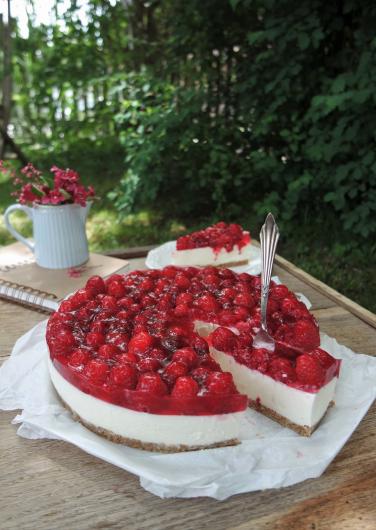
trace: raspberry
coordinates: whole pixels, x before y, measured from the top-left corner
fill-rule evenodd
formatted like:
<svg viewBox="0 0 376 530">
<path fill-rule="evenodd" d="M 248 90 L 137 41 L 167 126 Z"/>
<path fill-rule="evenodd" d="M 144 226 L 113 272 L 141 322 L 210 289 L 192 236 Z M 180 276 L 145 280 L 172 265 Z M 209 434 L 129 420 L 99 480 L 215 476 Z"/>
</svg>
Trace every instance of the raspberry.
<svg viewBox="0 0 376 530">
<path fill-rule="evenodd" d="M 234 303 L 235 305 L 244 306 L 250 308 L 254 307 L 255 303 L 255 301 L 250 293 L 238 293 L 234 299 Z"/>
<path fill-rule="evenodd" d="M 132 304 L 129 308 L 129 312 L 134 314 L 138 314 L 141 308 L 140 304 L 136 303 L 132 303 Z"/>
<path fill-rule="evenodd" d="M 230 352 L 236 347 L 237 341 L 237 336 L 230 330 L 226 328 L 222 327 L 218 327 L 210 336 L 213 346 L 218 350 L 226 352 Z"/>
<path fill-rule="evenodd" d="M 183 236 L 179 237 L 176 243 L 176 246 L 177 250 L 186 250 L 193 247 L 190 247 L 190 240 L 189 236 Z"/>
<path fill-rule="evenodd" d="M 128 351 L 132 353 L 138 354 L 147 352 L 151 348 L 153 344 L 153 338 L 147 332 L 143 331 L 133 336 L 129 342 L 128 347 Z"/>
<path fill-rule="evenodd" d="M 318 360 L 322 367 L 326 369 L 332 366 L 335 361 L 335 359 L 328 353 L 320 348 L 316 348 L 311 354 L 312 356 Z"/>
<path fill-rule="evenodd" d="M 108 365 L 102 361 L 98 359 L 94 359 L 89 361 L 85 367 L 84 372 L 86 376 L 91 382 L 96 383 L 102 383 L 106 380 L 109 370 Z"/>
<path fill-rule="evenodd" d="M 226 325 L 230 326 L 236 324 L 238 320 L 238 318 L 234 315 L 232 311 L 224 310 L 222 310 L 219 315 L 219 321 L 222 325 Z"/>
<path fill-rule="evenodd" d="M 271 360 L 269 368 L 269 372 L 272 377 L 277 380 L 282 382 L 289 383 L 296 381 L 296 374 L 294 369 L 290 361 L 285 358 L 279 357 Z"/>
<path fill-rule="evenodd" d="M 219 305 L 217 301 L 214 296 L 209 293 L 205 293 L 200 296 L 196 301 L 197 305 L 204 311 L 209 313 L 218 311 L 219 307 Z"/>
<path fill-rule="evenodd" d="M 159 375 L 158 373 L 144 373 L 139 376 L 139 379 L 137 385 L 136 390 L 144 392 L 148 392 L 150 394 L 160 396 L 164 396 L 168 394 L 168 390 L 166 385 Z"/>
<path fill-rule="evenodd" d="M 112 296 L 106 295 L 101 299 L 101 306 L 106 310 L 112 311 L 116 311 L 117 309 L 117 305 L 116 298 Z"/>
<path fill-rule="evenodd" d="M 98 356 L 102 358 L 103 359 L 115 359 L 116 357 L 120 352 L 120 351 L 115 345 L 111 344 L 103 344 L 99 347 L 98 352 Z"/>
<path fill-rule="evenodd" d="M 311 350 L 318 347 L 320 343 L 320 338 L 318 328 L 313 321 L 309 320 L 302 320 L 297 322 L 293 325 L 292 332 L 292 339 L 291 341 L 292 345 L 299 347 L 307 351 Z"/>
<path fill-rule="evenodd" d="M 235 299 L 237 294 L 235 289 L 234 289 L 231 287 L 227 287 L 221 290 L 220 296 L 224 303 L 226 301 L 231 302 Z"/>
<path fill-rule="evenodd" d="M 172 361 L 166 366 L 164 370 L 164 374 L 167 380 L 169 381 L 173 381 L 177 379 L 178 377 L 186 375 L 188 371 L 188 367 L 185 363 L 176 361 Z"/>
<path fill-rule="evenodd" d="M 126 310 L 122 309 L 124 310 L 119 311 L 116 315 L 117 320 L 125 323 L 126 322 L 129 320 L 130 320 L 130 312 Z"/>
<path fill-rule="evenodd" d="M 205 285 L 209 290 L 213 291 L 218 289 L 220 285 L 220 280 L 217 275 L 214 274 L 214 271 L 213 273 L 205 275 L 203 279 L 203 285 Z"/>
<path fill-rule="evenodd" d="M 174 278 L 179 271 L 179 268 L 171 265 L 170 266 L 166 266 L 163 270 L 163 274 L 168 278 Z"/>
<path fill-rule="evenodd" d="M 237 318 L 237 320 L 243 321 L 244 320 L 249 316 L 249 309 L 243 306 L 238 306 L 234 308 L 233 313 Z"/>
<path fill-rule="evenodd" d="M 148 292 L 153 290 L 154 284 L 153 280 L 150 278 L 146 278 L 142 280 L 138 286 L 138 289 L 142 292 Z"/>
<path fill-rule="evenodd" d="M 243 272 L 238 275 L 238 280 L 241 282 L 247 283 L 251 283 L 252 279 L 252 276 L 247 273 Z"/>
<path fill-rule="evenodd" d="M 101 321 L 94 321 L 91 325 L 90 327 L 90 331 L 99 333 L 104 334 L 105 334 L 107 326 L 107 325 L 105 322 Z"/>
<path fill-rule="evenodd" d="M 86 336 L 86 344 L 94 348 L 98 348 L 105 342 L 105 338 L 103 334 L 96 332 L 89 332 Z"/>
<path fill-rule="evenodd" d="M 129 340 L 128 334 L 115 331 L 113 332 L 109 332 L 106 337 L 106 342 L 115 346 L 120 350 L 122 351 L 126 351 Z"/>
<path fill-rule="evenodd" d="M 88 351 L 86 350 L 80 349 L 76 349 L 78 350 L 73 351 L 70 357 L 68 365 L 78 368 L 84 366 L 90 359 L 90 355 Z"/>
<path fill-rule="evenodd" d="M 277 300 L 281 300 L 289 296 L 290 292 L 288 288 L 284 285 L 277 285 L 273 284 L 271 288 L 270 293 L 271 298 L 273 298 Z"/>
<path fill-rule="evenodd" d="M 132 306 L 133 302 L 132 298 L 128 297 L 122 297 L 124 298 L 120 298 L 117 302 L 117 305 L 122 308 L 127 309 L 128 309 Z"/>
<path fill-rule="evenodd" d="M 165 360 L 166 356 L 165 352 L 160 348 L 153 348 L 147 352 L 147 356 L 148 358 L 157 359 L 158 361 L 162 361 Z"/>
<path fill-rule="evenodd" d="M 207 368 L 200 366 L 192 371 L 190 375 L 197 383 L 201 385 L 205 383 L 209 374 L 210 374 L 210 370 Z"/>
<path fill-rule="evenodd" d="M 307 313 L 306 307 L 292 295 L 290 297 L 286 297 L 282 302 L 281 307 L 282 312 L 285 316 L 296 320 L 301 317 L 305 313 Z"/>
<path fill-rule="evenodd" d="M 264 373 L 268 370 L 270 355 L 269 351 L 265 349 L 261 348 L 259 349 L 253 349 L 251 358 L 250 363 L 250 367 Z"/>
<path fill-rule="evenodd" d="M 54 353 L 61 354 L 66 354 L 70 352 L 76 345 L 76 340 L 71 331 L 65 328 L 61 328 L 56 334 L 54 344 Z"/>
<path fill-rule="evenodd" d="M 319 362 L 316 358 L 308 354 L 303 354 L 297 358 L 296 363 L 296 373 L 299 381 L 305 384 L 316 386 L 320 386 L 323 384 L 325 377 L 325 372 L 323 368 Z"/>
<path fill-rule="evenodd" d="M 184 304 L 189 305 L 191 304 L 193 300 L 193 296 L 191 293 L 187 292 L 183 292 L 178 295 L 176 299 L 176 303 L 177 305 Z"/>
<path fill-rule="evenodd" d="M 162 338 L 161 343 L 164 348 L 171 352 L 172 352 L 180 348 L 184 345 L 185 341 L 183 334 L 177 333 L 173 330 L 168 330 L 167 334 Z"/>
<path fill-rule="evenodd" d="M 189 315 L 189 308 L 187 305 L 183 304 L 178 304 L 176 307 L 174 312 L 177 317 L 184 317 Z"/>
<path fill-rule="evenodd" d="M 124 352 L 119 356 L 118 361 L 120 363 L 136 363 L 138 360 L 137 356 L 133 353 L 129 352 Z"/>
<path fill-rule="evenodd" d="M 245 364 L 243 365 L 249 366 L 251 365 L 252 355 L 252 349 L 250 348 L 242 348 L 237 351 L 235 355 L 236 359 L 240 364 Z"/>
<path fill-rule="evenodd" d="M 193 349 L 189 347 L 186 347 L 175 351 L 172 357 L 172 361 L 177 361 L 185 363 L 190 369 L 198 364 L 198 357 L 196 353 Z"/>
<path fill-rule="evenodd" d="M 141 307 L 147 308 L 154 307 L 155 302 L 155 298 L 151 295 L 150 296 L 149 294 L 142 297 L 140 304 L 143 306 Z"/>
<path fill-rule="evenodd" d="M 138 361 L 137 366 L 138 370 L 141 372 L 156 372 L 160 367 L 161 369 L 161 364 L 159 360 L 155 358 L 151 358 L 147 357 L 148 358 L 143 358 Z"/>
<path fill-rule="evenodd" d="M 271 298 L 269 298 L 268 301 L 267 310 L 268 316 L 271 315 L 277 311 L 278 311 L 279 307 L 279 303 L 275 300 Z"/>
<path fill-rule="evenodd" d="M 197 396 L 199 390 L 199 386 L 195 380 L 191 377 L 187 376 L 180 376 L 176 381 L 172 390 L 171 395 L 172 397 L 181 399 L 188 398 L 192 398 Z"/>
<path fill-rule="evenodd" d="M 60 304 L 59 308 L 59 312 L 62 313 L 68 313 L 74 310 L 71 302 L 70 300 L 65 300 Z"/>
<path fill-rule="evenodd" d="M 134 389 L 137 384 L 137 380 L 138 376 L 136 368 L 129 364 L 124 364 L 112 367 L 109 380 L 110 384 L 121 387 L 127 389 Z"/>
<path fill-rule="evenodd" d="M 169 294 L 163 294 L 159 299 L 158 305 L 157 306 L 159 310 L 166 311 L 172 308 L 173 305 L 171 297 Z"/>
<path fill-rule="evenodd" d="M 80 322 L 86 322 L 90 320 L 91 318 L 91 314 L 87 307 L 88 306 L 84 307 L 81 307 L 77 312 L 75 316 Z"/>
<path fill-rule="evenodd" d="M 204 355 L 209 353 L 209 348 L 207 343 L 202 337 L 196 336 L 191 343 L 191 345 L 197 354 L 200 356 Z"/>
<path fill-rule="evenodd" d="M 79 308 L 85 304 L 92 298 L 95 293 L 94 293 L 89 289 L 88 289 L 82 288 L 84 289 L 79 289 L 70 299 L 71 303 L 75 310 Z"/>
<path fill-rule="evenodd" d="M 86 284 L 86 288 L 90 289 L 96 293 L 104 293 L 105 291 L 105 284 L 103 280 L 100 276 L 91 276 L 93 277 L 89 278 Z"/>
<path fill-rule="evenodd" d="M 109 283 L 107 287 L 107 294 L 118 299 L 121 299 L 125 294 L 125 287 L 121 281 L 111 281 L 111 283 Z"/>
<path fill-rule="evenodd" d="M 211 372 L 208 376 L 206 382 L 207 389 L 207 393 L 211 395 L 226 395 L 231 394 L 236 392 L 236 391 L 232 376 L 229 372 Z"/>
<path fill-rule="evenodd" d="M 188 277 L 183 273 L 178 273 L 175 278 L 175 282 L 179 289 L 188 289 L 190 286 L 190 281 Z"/>
</svg>

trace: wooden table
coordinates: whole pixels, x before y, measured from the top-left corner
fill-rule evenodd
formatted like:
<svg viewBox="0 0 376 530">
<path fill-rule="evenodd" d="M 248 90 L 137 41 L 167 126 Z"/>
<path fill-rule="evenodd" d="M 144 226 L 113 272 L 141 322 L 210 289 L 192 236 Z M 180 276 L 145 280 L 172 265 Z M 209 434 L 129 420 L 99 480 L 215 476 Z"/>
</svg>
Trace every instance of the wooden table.
<svg viewBox="0 0 376 530">
<path fill-rule="evenodd" d="M 93 457 L 66 442 L 22 439 L 16 435 L 16 427 L 10 424 L 15 412 L 0 412 L 0 529 L 53 529 L 142 529 L 159 530 L 222 529 L 243 530 L 247 529 L 316 530 L 376 529 L 376 408 L 374 404 L 345 446 L 322 476 L 287 488 L 238 495 L 222 502 L 206 498 L 161 500 L 140 488 L 137 477 Z M 374 355 L 376 340 L 376 316 L 345 298 L 281 258 L 277 258 L 274 273 L 295 292 L 302 292 L 310 299 L 321 329 L 355 351 Z M 16 339 L 38 322 L 44 319 L 45 315 L 8 302 L 0 301 L 0 363 L 7 358 Z M 144 268 L 144 258 L 131 259 L 131 269 Z"/>
</svg>

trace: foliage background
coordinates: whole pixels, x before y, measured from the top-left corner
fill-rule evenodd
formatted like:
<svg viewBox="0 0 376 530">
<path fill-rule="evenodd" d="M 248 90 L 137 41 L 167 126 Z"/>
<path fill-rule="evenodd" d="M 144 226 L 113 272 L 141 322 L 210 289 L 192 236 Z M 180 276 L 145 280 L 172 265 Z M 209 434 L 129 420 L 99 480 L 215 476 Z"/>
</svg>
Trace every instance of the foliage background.
<svg viewBox="0 0 376 530">
<path fill-rule="evenodd" d="M 90 231 L 92 248 L 100 249 L 165 240 L 219 218 L 243 222 L 256 236 L 266 211 L 273 210 L 284 233 L 279 252 L 369 308 L 376 310 L 373 260 L 376 252 L 376 158 L 375 154 L 376 4 L 366 1 L 216 0 L 105 2 L 100 0 L 72 1 L 65 10 L 66 2 L 55 0 L 55 18 L 49 25 L 37 25 L 30 0 L 28 36 L 22 36 L 13 22 L 13 80 L 12 135 L 31 161 L 46 170 L 53 164 L 73 167 L 98 188 L 104 200 L 94 210 Z M 8 204 L 9 182 L 0 183 L 2 205 Z"/>
</svg>

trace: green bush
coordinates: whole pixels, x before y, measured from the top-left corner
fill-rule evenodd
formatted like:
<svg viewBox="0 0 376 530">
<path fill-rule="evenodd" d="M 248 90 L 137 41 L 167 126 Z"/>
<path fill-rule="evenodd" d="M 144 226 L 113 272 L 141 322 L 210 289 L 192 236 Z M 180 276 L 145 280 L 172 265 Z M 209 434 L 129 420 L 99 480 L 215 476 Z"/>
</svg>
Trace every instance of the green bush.
<svg viewBox="0 0 376 530">
<path fill-rule="evenodd" d="M 121 211 L 125 212 L 133 208 L 157 203 L 170 213 L 186 215 L 201 215 L 209 210 L 216 214 L 229 202 L 234 205 L 240 200 L 250 179 L 246 159 L 238 154 L 247 146 L 240 126 L 228 130 L 224 119 L 218 119 L 214 125 L 208 114 L 201 110 L 204 103 L 204 94 L 191 90 L 178 90 L 167 84 L 162 85 L 155 81 L 149 84 L 144 84 L 139 96 L 127 101 L 122 112 L 116 117 L 121 130 L 120 139 L 126 153 L 126 164 L 128 169 L 116 193 L 111 194 L 111 198 L 116 198 L 115 206 Z"/>
</svg>

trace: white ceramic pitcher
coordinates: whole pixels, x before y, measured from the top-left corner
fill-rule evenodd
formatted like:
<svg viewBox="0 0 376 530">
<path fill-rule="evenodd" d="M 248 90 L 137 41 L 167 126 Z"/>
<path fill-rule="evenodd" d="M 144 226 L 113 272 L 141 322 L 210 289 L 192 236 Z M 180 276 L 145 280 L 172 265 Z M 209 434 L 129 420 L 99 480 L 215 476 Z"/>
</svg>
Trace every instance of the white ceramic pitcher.
<svg viewBox="0 0 376 530">
<path fill-rule="evenodd" d="M 5 210 L 4 219 L 6 227 L 15 238 L 26 245 L 34 253 L 37 264 L 44 268 L 59 269 L 77 266 L 86 262 L 89 258 L 88 245 L 85 228 L 86 219 L 91 205 L 88 201 L 86 208 L 76 204 L 56 205 L 36 205 L 30 207 L 14 203 Z M 26 213 L 33 222 L 33 228 L 34 244 L 23 237 L 10 223 L 9 216 L 14 210 L 20 210 Z"/>
</svg>

